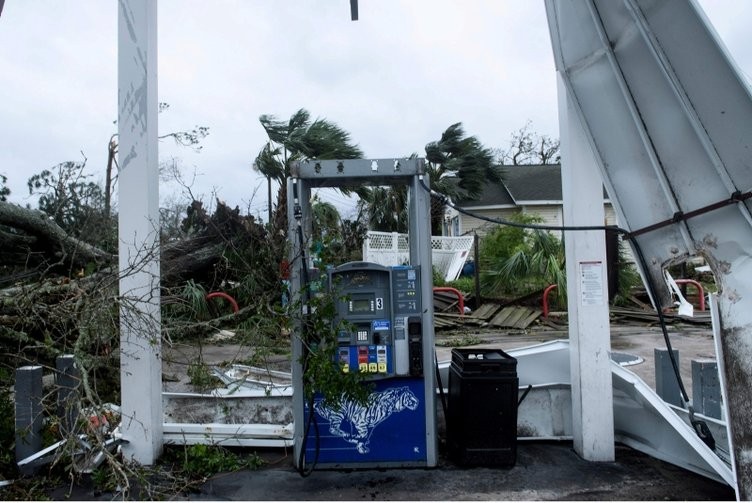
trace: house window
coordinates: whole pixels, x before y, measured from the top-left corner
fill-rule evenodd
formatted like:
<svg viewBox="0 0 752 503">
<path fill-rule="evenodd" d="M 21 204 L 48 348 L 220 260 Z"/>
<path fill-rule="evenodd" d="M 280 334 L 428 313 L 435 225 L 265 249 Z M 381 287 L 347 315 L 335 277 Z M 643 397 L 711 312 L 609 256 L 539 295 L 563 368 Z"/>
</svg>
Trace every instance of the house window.
<svg viewBox="0 0 752 503">
<path fill-rule="evenodd" d="M 451 223 L 452 225 L 451 236 L 459 236 L 460 234 L 460 226 L 459 215 L 453 217 Z"/>
</svg>

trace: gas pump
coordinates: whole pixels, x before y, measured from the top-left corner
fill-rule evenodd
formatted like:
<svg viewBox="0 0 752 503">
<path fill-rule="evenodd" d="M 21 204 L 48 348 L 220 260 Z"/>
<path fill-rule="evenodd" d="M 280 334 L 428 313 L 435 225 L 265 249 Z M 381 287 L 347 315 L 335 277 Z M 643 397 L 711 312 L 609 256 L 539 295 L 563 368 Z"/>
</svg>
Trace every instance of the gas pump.
<svg viewBox="0 0 752 503">
<path fill-rule="evenodd" d="M 410 242 L 410 264 L 389 267 L 367 262 L 349 262 L 326 270 L 326 286 L 336 299 L 337 349 L 334 364 L 343 372 L 358 373 L 370 390 L 366 404 L 344 397 L 336 407 L 328 406 L 320 396 L 308 403 L 304 398 L 301 358 L 305 350 L 300 337 L 293 337 L 293 404 L 295 424 L 295 464 L 301 472 L 319 468 L 431 467 L 437 464 L 432 278 L 430 238 L 430 195 L 422 188 L 423 166 L 421 159 L 311 161 L 298 163 L 293 169 L 293 177 L 288 183 L 290 235 L 295 237 L 291 252 L 291 292 L 293 296 L 300 292 L 311 264 L 307 263 L 303 236 L 310 235 L 310 188 L 315 187 L 346 187 L 356 185 L 407 185 L 409 189 Z"/>
</svg>

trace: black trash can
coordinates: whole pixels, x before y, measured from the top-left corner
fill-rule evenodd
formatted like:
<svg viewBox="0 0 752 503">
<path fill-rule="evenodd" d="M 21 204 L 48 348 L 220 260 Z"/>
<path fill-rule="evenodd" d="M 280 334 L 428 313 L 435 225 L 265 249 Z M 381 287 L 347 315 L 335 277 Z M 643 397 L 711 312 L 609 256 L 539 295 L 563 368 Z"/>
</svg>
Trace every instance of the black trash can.
<svg viewBox="0 0 752 503">
<path fill-rule="evenodd" d="M 449 396 L 447 422 L 447 440 L 449 457 L 458 464 L 466 466 L 493 466 L 512 467 L 516 462 L 517 440 L 517 405 L 518 389 L 517 360 L 499 349 L 453 349 L 449 377 Z"/>
</svg>

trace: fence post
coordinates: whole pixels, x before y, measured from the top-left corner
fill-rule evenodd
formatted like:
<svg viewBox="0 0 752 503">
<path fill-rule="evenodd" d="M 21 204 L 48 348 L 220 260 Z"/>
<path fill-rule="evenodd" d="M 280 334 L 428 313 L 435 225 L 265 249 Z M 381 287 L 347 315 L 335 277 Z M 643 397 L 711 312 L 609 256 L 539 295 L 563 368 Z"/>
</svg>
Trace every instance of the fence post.
<svg viewBox="0 0 752 503">
<path fill-rule="evenodd" d="M 479 243 L 479 236 L 474 232 L 474 276 L 475 298 L 475 309 L 479 309 L 482 304 L 481 290 L 480 283 L 480 266 Z"/>
<path fill-rule="evenodd" d="M 692 369 L 692 402 L 693 406 L 697 412 L 712 418 L 721 419 L 721 399 L 720 384 L 717 361 L 713 359 L 696 359 L 691 361 Z"/>
<path fill-rule="evenodd" d="M 78 407 L 78 387 L 80 383 L 80 371 L 75 365 L 74 355 L 69 354 L 56 357 L 57 412 L 58 417 L 61 421 L 61 425 L 65 433 L 71 433 L 74 431 L 79 412 Z"/>
<path fill-rule="evenodd" d="M 42 399 L 43 389 L 42 384 L 43 370 L 42 366 L 25 366 L 16 369 L 15 376 L 15 454 L 17 462 L 22 460 L 40 451 L 42 447 L 41 433 L 43 424 L 43 414 Z M 33 468 L 22 470 L 25 474 L 33 472 Z"/>
<path fill-rule="evenodd" d="M 678 382 L 667 349 L 654 348 L 655 370 L 656 393 L 667 403 L 681 407 L 683 406 L 683 402 Z M 679 350 L 673 349 L 672 351 L 678 365 L 679 359 Z"/>
</svg>

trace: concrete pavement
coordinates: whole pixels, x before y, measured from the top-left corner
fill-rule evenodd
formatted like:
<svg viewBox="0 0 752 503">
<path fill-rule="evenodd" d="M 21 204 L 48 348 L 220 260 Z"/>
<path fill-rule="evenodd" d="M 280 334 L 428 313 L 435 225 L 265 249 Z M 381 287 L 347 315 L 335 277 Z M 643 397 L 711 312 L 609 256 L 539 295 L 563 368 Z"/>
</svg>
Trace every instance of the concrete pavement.
<svg viewBox="0 0 752 503">
<path fill-rule="evenodd" d="M 601 501 L 634 500 L 732 500 L 736 497 L 730 487 L 660 461 L 626 447 L 617 445 L 615 463 L 593 463 L 582 460 L 573 450 L 570 442 L 523 442 L 518 445 L 517 464 L 512 468 L 461 468 L 442 457 L 439 467 L 432 469 L 403 469 L 344 471 L 315 471 L 305 479 L 292 469 L 291 455 L 271 467 L 214 476 L 203 485 L 199 493 L 184 496 L 184 500 L 355 501 L 398 500 L 457 500 L 480 501 L 527 500 L 596 500 Z"/>
<path fill-rule="evenodd" d="M 292 454 L 273 449 L 261 455 L 276 462 L 259 470 L 216 475 L 202 485 L 200 493 L 184 496 L 190 500 L 316 500 L 321 501 L 408 500 L 732 500 L 736 497 L 732 488 L 656 459 L 624 446 L 617 446 L 615 463 L 595 463 L 584 461 L 573 451 L 571 442 L 518 442 L 517 464 L 512 469 L 458 467 L 445 457 L 442 442 L 439 467 L 432 469 L 400 469 L 349 471 L 317 471 L 305 479 L 293 469 Z M 659 328 L 644 326 L 612 327 L 613 350 L 641 356 L 645 362 L 629 367 L 651 386 L 655 383 L 653 349 L 665 347 Z M 532 333 L 443 334 L 437 337 L 438 360 L 449 360 L 453 337 L 460 341 L 470 335 L 483 341 L 472 347 L 496 347 L 507 350 L 567 336 L 556 332 Z M 680 362 L 687 389 L 691 390 L 690 359 L 714 357 L 713 339 L 708 327 L 680 327 L 670 327 L 671 344 L 680 351 Z M 246 353 L 247 348 L 226 345 L 203 347 L 203 361 L 209 363 L 226 362 Z M 284 366 L 285 357 L 277 357 L 274 364 Z"/>
</svg>

